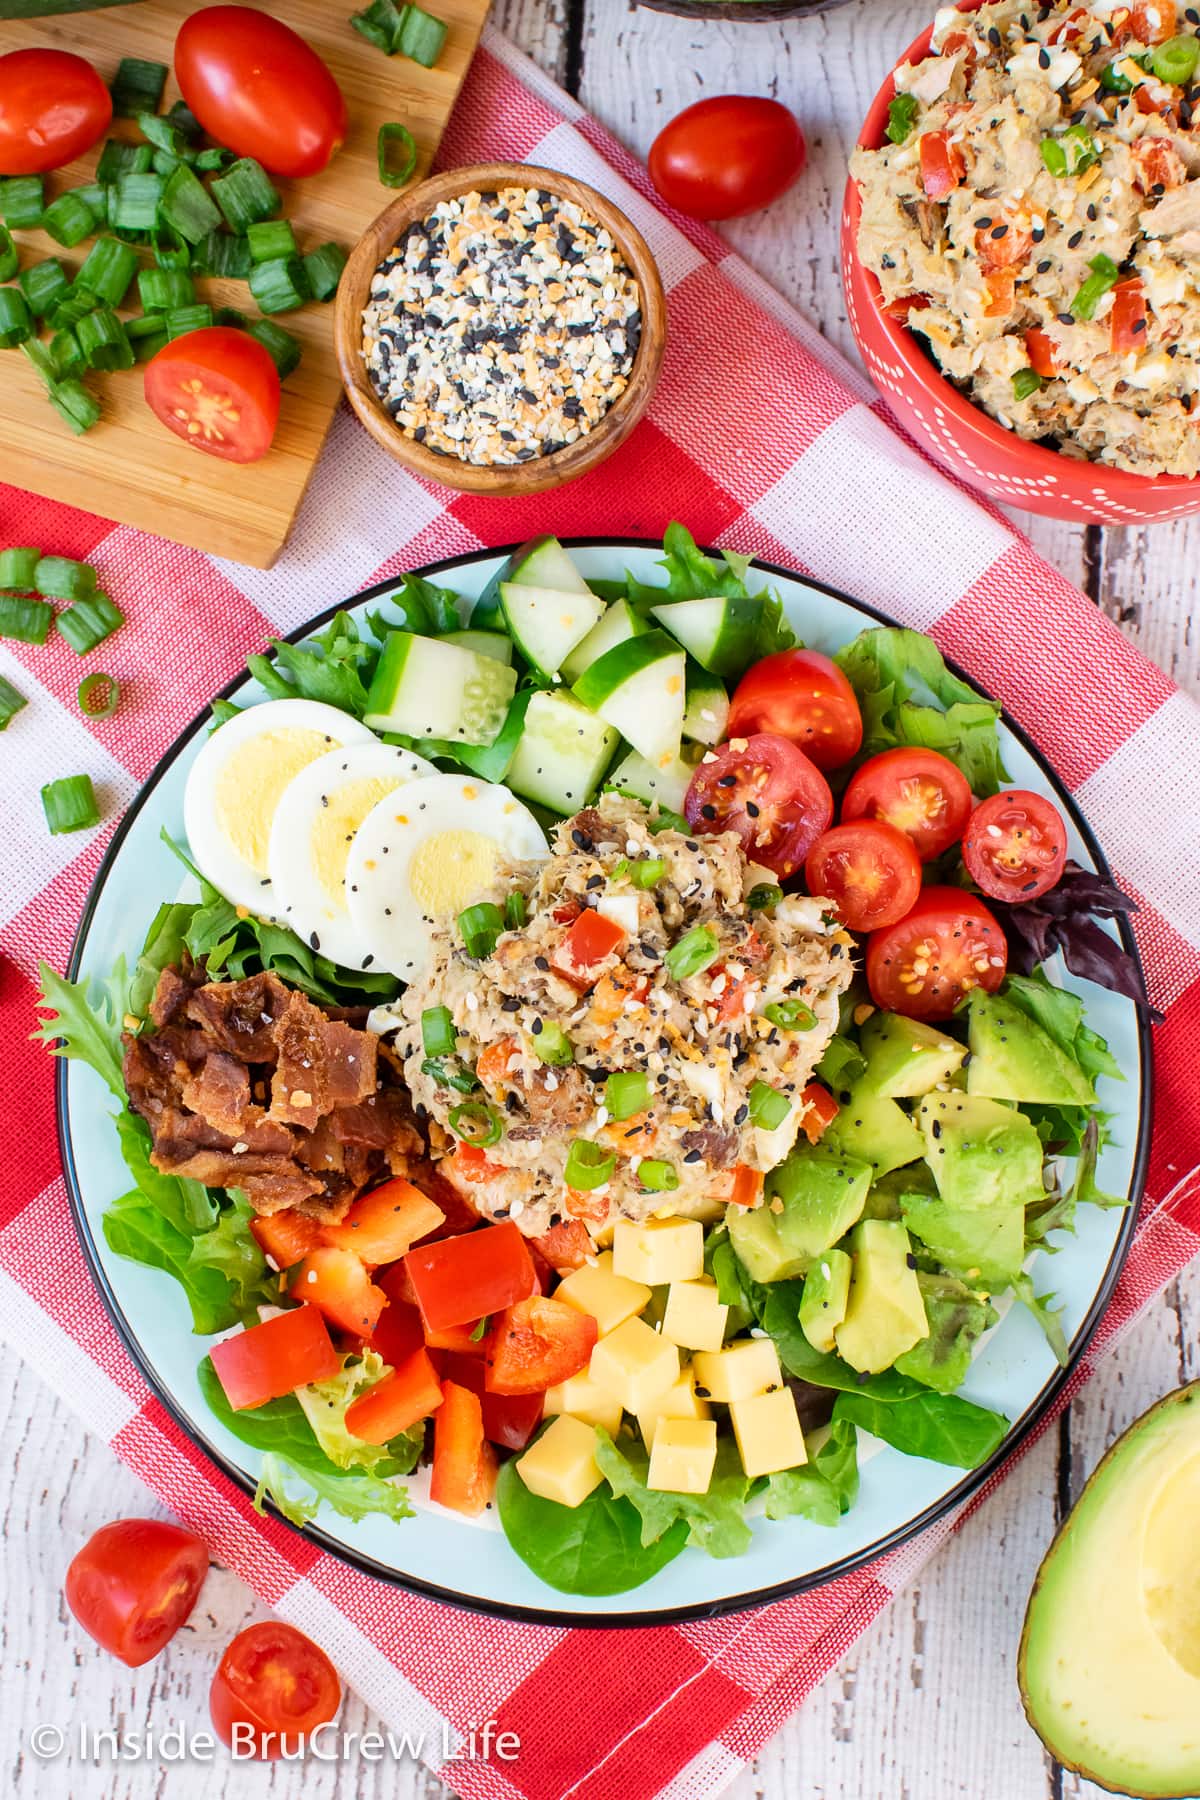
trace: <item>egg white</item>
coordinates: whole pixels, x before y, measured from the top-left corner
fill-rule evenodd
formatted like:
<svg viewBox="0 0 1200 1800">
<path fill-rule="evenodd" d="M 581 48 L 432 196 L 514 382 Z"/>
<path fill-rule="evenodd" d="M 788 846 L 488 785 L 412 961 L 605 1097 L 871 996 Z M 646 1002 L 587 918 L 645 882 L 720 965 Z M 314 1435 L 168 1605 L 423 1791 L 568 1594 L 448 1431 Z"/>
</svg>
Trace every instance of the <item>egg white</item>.
<svg viewBox="0 0 1200 1800">
<path fill-rule="evenodd" d="M 374 953 L 355 925 L 346 904 L 345 871 L 351 842 L 366 815 L 401 787 L 437 773 L 434 765 L 415 753 L 375 740 L 334 749 L 305 766 L 286 787 L 275 810 L 268 850 L 269 873 L 280 920 L 322 954 L 350 969 L 366 969 L 374 964 Z"/>
<path fill-rule="evenodd" d="M 287 699 L 250 706 L 211 733 L 189 771 L 184 798 L 184 825 L 193 860 L 207 879 L 230 901 L 260 915 L 274 916 L 278 908 L 268 865 L 270 831 L 277 805 L 287 785 L 305 766 L 333 749 L 377 740 L 364 724 L 337 708 L 306 699 Z"/>
<path fill-rule="evenodd" d="M 468 775 L 438 774 L 387 797 L 364 820 L 350 848 L 346 871 L 347 905 L 361 941 L 374 951 L 377 965 L 410 982 L 428 967 L 433 919 L 457 913 L 481 896 L 501 860 L 538 860 L 548 856 L 547 840 L 532 813 L 505 788 Z"/>
</svg>

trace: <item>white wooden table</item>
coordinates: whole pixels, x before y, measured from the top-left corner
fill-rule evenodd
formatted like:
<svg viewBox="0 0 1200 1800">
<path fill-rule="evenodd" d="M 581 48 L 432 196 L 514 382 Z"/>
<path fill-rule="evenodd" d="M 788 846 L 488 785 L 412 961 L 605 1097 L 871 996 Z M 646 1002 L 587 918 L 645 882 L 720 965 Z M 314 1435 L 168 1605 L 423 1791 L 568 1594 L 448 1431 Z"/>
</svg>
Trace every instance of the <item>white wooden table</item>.
<svg viewBox="0 0 1200 1800">
<path fill-rule="evenodd" d="M 1101 1792 L 1053 1766 L 1025 1724 L 1015 1690 L 1014 1661 L 1021 1614 L 1037 1563 L 1066 1506 L 1112 1437 L 1162 1392 L 1200 1373 L 1200 1264 L 1157 1302 L 1064 1418 L 1019 1465 L 1000 1492 L 893 1606 L 730 1791 L 730 1800 L 958 1800 L 1059 1800 Z M 155 1510 L 146 1490 L 31 1373 L 19 1371 L 0 1396 L 0 1439 L 6 1450 L 4 1553 L 0 1609 L 0 1785 L 23 1800 L 65 1794 L 72 1800 L 259 1800 L 333 1800 L 445 1800 L 451 1790 L 416 1766 L 205 1767 L 142 1762 L 109 1769 L 37 1764 L 26 1751 L 26 1734 L 41 1721 L 135 1728 L 172 1719 L 203 1726 L 211 1668 L 228 1638 L 262 1610 L 235 1576 L 214 1568 L 193 1623 L 161 1658 L 140 1672 L 122 1671 L 75 1628 L 60 1600 L 61 1577 L 74 1548 L 110 1517 Z M 660 124 L 696 98 L 729 91 L 771 94 L 795 109 L 807 132 L 811 162 L 798 187 L 767 213 L 731 225 L 728 235 L 751 262 L 853 357 L 837 271 L 836 226 L 848 148 L 888 64 L 928 20 L 933 0 L 855 0 L 824 16 L 772 25 L 704 25 L 604 0 L 496 0 L 496 18 L 512 37 L 637 151 L 644 154 Z M 1200 519 L 1140 531 L 1076 527 L 1023 517 L 1035 545 L 1183 685 L 1200 692 L 1200 654 L 1188 620 L 1200 555 Z M 374 1723 L 352 1695 L 345 1708 L 346 1729 L 362 1731 Z"/>
</svg>

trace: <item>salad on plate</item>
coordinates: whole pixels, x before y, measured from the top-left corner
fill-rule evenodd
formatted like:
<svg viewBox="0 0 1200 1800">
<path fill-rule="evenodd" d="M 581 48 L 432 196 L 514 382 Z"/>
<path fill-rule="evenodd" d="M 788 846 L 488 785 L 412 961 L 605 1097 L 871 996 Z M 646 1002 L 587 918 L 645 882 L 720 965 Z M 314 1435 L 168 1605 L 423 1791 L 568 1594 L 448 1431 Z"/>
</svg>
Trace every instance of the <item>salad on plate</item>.
<svg viewBox="0 0 1200 1800">
<path fill-rule="evenodd" d="M 553 1589 L 597 1596 L 637 1587 L 689 1547 L 728 1558 L 787 1516 L 833 1526 L 856 1502 L 859 1462 L 878 1445 L 968 1470 L 988 1461 L 1010 1420 L 960 1393 L 976 1349 L 1012 1303 L 1031 1310 L 1063 1363 L 1066 1335 L 1030 1264 L 1084 1204 L 1125 1205 L 1095 1184 L 1115 1060 L 1047 959 L 1140 1001 L 1138 968 L 1100 920 L 1132 909 L 1117 889 L 1067 860 L 1067 826 L 1049 799 L 1008 785 L 993 704 L 950 671 L 930 637 L 895 627 L 868 628 L 831 659 L 796 642 L 779 600 L 737 552 L 708 556 L 677 523 L 664 538 L 663 581 L 585 581 L 565 547 L 545 536 L 516 551 L 476 601 L 413 574 L 361 625 L 343 611 L 316 637 L 250 660 L 260 697 L 221 702 L 187 774 L 179 895 L 163 897 L 134 968 L 74 984 L 44 967 L 41 1036 L 60 1054 L 86 1060 L 108 1083 L 131 1184 L 103 1218 L 108 1249 L 174 1276 L 204 1346 L 199 1386 L 223 1426 L 262 1455 L 258 1495 L 300 1526 L 321 1512 L 403 1521 L 417 1504 L 497 1519 L 512 1551 Z"/>
</svg>

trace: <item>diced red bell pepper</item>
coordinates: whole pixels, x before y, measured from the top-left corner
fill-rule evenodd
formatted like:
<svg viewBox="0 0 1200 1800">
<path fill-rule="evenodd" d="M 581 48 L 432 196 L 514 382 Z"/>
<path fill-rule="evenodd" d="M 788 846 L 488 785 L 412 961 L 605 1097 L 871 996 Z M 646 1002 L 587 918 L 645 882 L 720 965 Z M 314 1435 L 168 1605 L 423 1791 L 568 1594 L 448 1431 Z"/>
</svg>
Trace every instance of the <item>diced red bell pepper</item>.
<svg viewBox="0 0 1200 1800">
<path fill-rule="evenodd" d="M 303 1304 L 212 1345 L 209 1356 L 231 1406 L 237 1411 L 257 1407 L 294 1391 L 296 1387 L 332 1377 L 339 1371 L 340 1361 L 321 1313 L 313 1306 Z"/>
<path fill-rule="evenodd" d="M 511 1396 L 488 1392 L 485 1381 L 485 1367 L 482 1359 L 451 1354 L 444 1359 L 445 1378 L 467 1389 L 480 1397 L 484 1432 L 489 1441 L 500 1447 L 515 1451 L 525 1448 L 542 1418 L 544 1397 L 541 1392 L 527 1395 Z"/>
<path fill-rule="evenodd" d="M 572 1219 L 558 1222 L 545 1233 L 531 1241 L 552 1269 L 561 1274 L 568 1273 L 583 1266 L 596 1254 L 595 1244 L 582 1222 Z"/>
<path fill-rule="evenodd" d="M 442 1404 L 442 1389 L 437 1370 L 424 1348 L 412 1352 L 406 1360 L 352 1402 L 345 1414 L 346 1428 L 352 1436 L 375 1445 L 384 1444 L 422 1419 L 429 1417 Z"/>
<path fill-rule="evenodd" d="M 389 1296 L 388 1302 L 383 1309 L 370 1336 L 369 1347 L 380 1355 L 389 1366 L 395 1368 L 416 1350 L 424 1346 L 424 1333 L 422 1321 L 417 1307 L 400 1299 Z"/>
<path fill-rule="evenodd" d="M 1030 365 L 1035 372 L 1044 379 L 1049 379 L 1056 375 L 1057 371 L 1053 355 L 1053 345 L 1048 333 L 1038 328 L 1031 328 L 1025 333 L 1024 342 Z"/>
<path fill-rule="evenodd" d="M 486 1385 L 489 1392 L 516 1396 L 540 1392 L 572 1377 L 587 1366 L 599 1333 L 596 1318 L 552 1297 L 535 1296 L 510 1307 L 495 1322 L 489 1334 L 486 1352 Z"/>
<path fill-rule="evenodd" d="M 553 969 L 580 992 L 588 991 L 599 978 L 604 962 L 624 944 L 627 934 L 616 922 L 589 908 L 582 911 L 568 930 L 550 958 Z"/>
<path fill-rule="evenodd" d="M 465 1357 L 473 1357 L 482 1361 L 485 1349 L 486 1330 L 477 1337 L 473 1335 L 483 1321 L 477 1320 L 448 1327 L 434 1328 L 424 1322 L 424 1342 L 428 1348 L 441 1352 L 453 1352 Z"/>
<path fill-rule="evenodd" d="M 830 1091 L 820 1083 L 815 1081 L 808 1083 L 802 1092 L 801 1098 L 804 1109 L 801 1120 L 801 1126 L 810 1144 L 817 1143 L 839 1112 L 840 1108 Z"/>
<path fill-rule="evenodd" d="M 273 1214 L 256 1216 L 251 1222 L 250 1229 L 262 1252 L 281 1270 L 292 1267 L 322 1242 L 322 1228 L 318 1222 L 290 1209 L 285 1209 Z"/>
<path fill-rule="evenodd" d="M 1113 353 L 1124 353 L 1145 348 L 1147 309 L 1144 289 L 1140 278 L 1131 278 L 1117 284 L 1113 292 L 1113 303 L 1110 315 L 1110 346 Z"/>
<path fill-rule="evenodd" d="M 504 1166 L 490 1161 L 483 1150 L 460 1140 L 451 1155 L 444 1159 L 442 1166 L 451 1182 L 470 1185 L 487 1182 L 506 1172 Z M 464 1231 L 469 1227 L 464 1226 L 460 1229 Z"/>
<path fill-rule="evenodd" d="M 373 1266 L 393 1262 L 402 1257 L 415 1242 L 437 1229 L 446 1216 L 437 1204 L 405 1179 L 397 1177 L 360 1196 L 340 1223 L 323 1227 L 322 1235 L 324 1243 L 355 1253 L 366 1265 Z"/>
<path fill-rule="evenodd" d="M 507 1221 L 412 1249 L 403 1260 L 427 1326 L 435 1331 L 477 1321 L 533 1294 L 537 1289 L 537 1275 L 525 1240 L 515 1224 Z"/>
<path fill-rule="evenodd" d="M 764 1182 L 764 1174 L 743 1164 L 738 1164 L 735 1169 L 732 1189 L 729 1198 L 731 1203 L 749 1208 L 757 1206 L 762 1195 Z"/>
<path fill-rule="evenodd" d="M 471 1202 L 447 1176 L 440 1165 L 423 1161 L 410 1168 L 410 1177 L 415 1185 L 435 1203 L 444 1216 L 440 1225 L 413 1241 L 420 1244 L 466 1233 L 480 1223 L 480 1214 Z M 473 1150 L 472 1146 L 460 1143 L 458 1147 L 461 1151 Z M 482 1151 L 478 1155 L 487 1164 Z"/>
<path fill-rule="evenodd" d="M 984 309 L 984 317 L 1006 317 L 1013 309 L 1015 302 L 1015 271 L 1009 268 L 990 271 L 985 280 L 986 303 Z"/>
<path fill-rule="evenodd" d="M 940 200 L 960 185 L 966 172 L 964 159 L 958 145 L 951 143 L 946 130 L 924 132 L 919 139 L 920 174 L 925 194 L 931 199 Z"/>
<path fill-rule="evenodd" d="M 387 1293 L 371 1282 L 363 1263 L 351 1252 L 331 1246 L 322 1246 L 308 1254 L 292 1276 L 289 1291 L 294 1298 L 312 1303 L 334 1324 L 361 1338 L 370 1337 L 387 1301 Z"/>
<path fill-rule="evenodd" d="M 1176 34 L 1177 17 L 1175 0 L 1134 0 L 1126 26 L 1118 28 L 1114 35 L 1117 43 L 1128 37 L 1150 46 L 1165 42 Z"/>
<path fill-rule="evenodd" d="M 563 924 L 569 924 L 578 917 L 583 909 L 580 903 L 572 898 L 568 898 L 552 911 L 552 917 L 555 922 Z"/>
<path fill-rule="evenodd" d="M 478 1516 L 489 1502 L 494 1491 L 498 1467 L 495 1451 L 484 1435 L 481 1402 L 476 1394 L 450 1380 L 442 1385 L 443 1400 L 434 1417 L 434 1443 L 430 1496 L 437 1503 L 469 1516 Z"/>
</svg>

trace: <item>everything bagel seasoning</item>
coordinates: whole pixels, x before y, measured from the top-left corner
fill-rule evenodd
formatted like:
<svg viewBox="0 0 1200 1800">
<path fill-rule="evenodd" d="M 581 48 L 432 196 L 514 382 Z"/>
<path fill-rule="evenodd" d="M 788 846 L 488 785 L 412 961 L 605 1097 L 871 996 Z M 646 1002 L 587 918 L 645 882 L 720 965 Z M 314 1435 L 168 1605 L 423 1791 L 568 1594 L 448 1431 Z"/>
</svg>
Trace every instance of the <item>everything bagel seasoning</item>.
<svg viewBox="0 0 1200 1800">
<path fill-rule="evenodd" d="M 472 192 L 440 203 L 428 218 L 411 226 L 376 270 L 363 320 L 363 359 L 380 400 L 401 431 L 430 450 L 476 464 L 515 464 L 553 453 L 591 432 L 626 388 L 641 339 L 639 287 L 608 230 L 574 203 L 541 189 L 510 188 L 491 193 Z"/>
</svg>

